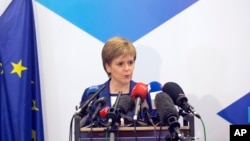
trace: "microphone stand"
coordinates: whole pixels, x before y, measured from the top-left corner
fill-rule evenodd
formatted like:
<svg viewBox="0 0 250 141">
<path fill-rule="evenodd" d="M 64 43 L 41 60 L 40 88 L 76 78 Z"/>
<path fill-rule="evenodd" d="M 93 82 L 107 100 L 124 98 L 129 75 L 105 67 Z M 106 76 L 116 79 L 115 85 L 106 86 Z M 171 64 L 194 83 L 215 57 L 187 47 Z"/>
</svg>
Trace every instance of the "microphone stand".
<svg viewBox="0 0 250 141">
<path fill-rule="evenodd" d="M 119 102 L 120 98 L 122 94 L 121 90 L 118 95 L 115 103 L 113 107 L 109 109 L 109 112 L 107 114 L 108 123 L 106 131 L 109 132 L 110 141 L 115 141 L 115 132 L 119 131 L 118 130 L 119 123 L 118 125 L 117 120 L 118 116 L 117 113 L 117 105 Z"/>
<path fill-rule="evenodd" d="M 176 133 L 169 131 L 169 132 L 168 136 L 167 134 L 165 138 L 166 140 L 167 141 L 179 141 L 179 139 L 177 135 L 176 134 Z M 182 141 L 182 140 L 181 139 L 181 141 Z"/>
<path fill-rule="evenodd" d="M 194 131 L 191 130 L 194 130 L 194 115 L 191 114 L 186 112 L 182 109 L 180 107 L 179 112 L 179 116 L 180 114 L 183 118 L 183 125 L 185 126 L 189 126 L 190 130 L 191 128 L 190 135 L 192 136 L 188 137 L 184 137 L 184 140 L 187 141 L 194 141 L 195 139 L 194 135 Z"/>
<path fill-rule="evenodd" d="M 79 140 L 80 136 L 80 121 L 81 117 L 78 115 L 74 115 L 76 116 L 73 116 L 75 124 L 74 127 L 74 133 L 75 141 Z"/>
<path fill-rule="evenodd" d="M 193 141 L 196 139 L 193 137 L 178 137 L 177 133 L 170 130 L 168 136 L 167 134 L 165 138 L 166 140 L 167 141 Z"/>
<path fill-rule="evenodd" d="M 115 121 L 115 124 L 114 124 L 109 127 L 108 127 L 107 131 L 108 129 L 110 141 L 115 141 L 116 139 L 115 133 L 116 133 L 118 129 L 118 125 Z"/>
<path fill-rule="evenodd" d="M 111 141 L 115 141 L 115 132 L 117 132 L 118 128 L 118 124 L 116 122 L 117 118 L 114 108 L 111 108 L 107 115 L 108 119 L 108 122 L 106 130 L 109 134 L 110 140 Z"/>
<path fill-rule="evenodd" d="M 183 133 L 179 133 L 175 125 L 177 123 L 173 122 L 172 123 L 168 123 L 170 124 L 169 127 L 169 133 L 170 134 L 166 135 L 165 139 L 166 137 L 166 141 L 192 141 L 193 137 L 188 137 L 188 138 L 182 135 L 181 134 Z M 187 113 L 185 113 L 181 108 L 179 111 L 179 115 L 183 116 L 184 122 L 183 120 L 183 125 L 186 126 L 188 126 L 188 120 L 186 119 L 187 117 L 185 116 L 188 116 Z"/>
<path fill-rule="evenodd" d="M 167 141 L 193 141 L 196 139 L 193 137 L 188 137 L 180 138 L 175 134 L 177 133 L 170 132 L 168 136 L 167 134 L 165 138 L 166 140 Z"/>
</svg>

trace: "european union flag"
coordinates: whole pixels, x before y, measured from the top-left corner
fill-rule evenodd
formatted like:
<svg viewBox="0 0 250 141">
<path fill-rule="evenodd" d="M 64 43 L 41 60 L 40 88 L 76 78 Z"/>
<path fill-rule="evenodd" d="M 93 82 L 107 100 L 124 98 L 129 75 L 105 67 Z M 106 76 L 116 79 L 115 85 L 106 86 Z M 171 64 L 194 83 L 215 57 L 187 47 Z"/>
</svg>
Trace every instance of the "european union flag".
<svg viewBox="0 0 250 141">
<path fill-rule="evenodd" d="M 32 0 L 12 0 L 11 2 L 0 18 L 0 115 L 0 141 L 44 141 L 44 137 L 43 124 L 40 89 L 40 83 L 37 50 L 36 37 L 34 20 Z"/>
</svg>

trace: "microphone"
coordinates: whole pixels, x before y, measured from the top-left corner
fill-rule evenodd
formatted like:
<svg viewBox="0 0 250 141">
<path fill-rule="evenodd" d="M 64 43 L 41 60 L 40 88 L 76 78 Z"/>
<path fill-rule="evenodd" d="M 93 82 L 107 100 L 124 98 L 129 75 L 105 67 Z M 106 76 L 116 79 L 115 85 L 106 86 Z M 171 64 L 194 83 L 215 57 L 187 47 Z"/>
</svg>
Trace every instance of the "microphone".
<svg viewBox="0 0 250 141">
<path fill-rule="evenodd" d="M 119 114 L 125 114 L 125 115 L 130 111 L 132 110 L 134 106 L 134 102 L 131 100 L 131 96 L 127 95 L 122 95 L 118 103 L 117 104 L 117 109 L 116 109 Z"/>
<path fill-rule="evenodd" d="M 133 87 L 131 96 L 133 101 L 135 101 L 135 110 L 133 118 L 134 121 L 136 121 L 138 117 L 138 114 L 140 109 L 141 101 L 142 103 L 147 96 L 148 91 L 147 86 L 147 85 L 141 82 L 139 82 Z"/>
<path fill-rule="evenodd" d="M 122 95 L 118 103 L 117 102 L 116 114 L 118 118 L 120 125 L 121 126 L 125 126 L 125 120 L 123 119 L 127 118 L 124 116 L 130 111 L 131 111 L 134 106 L 134 104 L 132 100 L 131 101 L 131 96 L 127 95 Z"/>
<path fill-rule="evenodd" d="M 168 126 L 171 133 L 176 133 L 178 137 L 183 139 L 184 138 L 180 130 L 180 123 L 178 121 L 179 116 L 176 108 L 173 101 L 169 95 L 164 92 L 161 92 L 156 95 L 155 100 L 156 107 L 159 115 L 160 120 L 162 124 L 166 124 Z"/>
<path fill-rule="evenodd" d="M 169 82 L 164 85 L 162 90 L 168 94 L 170 95 L 170 96 L 173 100 L 175 104 L 176 105 L 182 108 L 185 112 L 190 113 L 190 112 L 196 116 L 196 117 L 200 119 L 201 117 L 188 102 L 188 98 L 185 96 L 184 92 L 180 86 L 176 83 L 172 82 Z"/>
<path fill-rule="evenodd" d="M 91 91 L 86 93 L 88 94 L 90 98 L 87 99 L 89 100 L 87 100 L 82 104 L 80 105 L 78 109 L 75 113 L 74 116 L 77 115 L 81 114 L 84 110 L 85 111 L 90 102 L 98 95 L 99 95 L 100 92 L 104 89 L 105 85 L 103 85 L 95 92 L 94 93 L 92 96 L 90 93 L 91 92 L 95 91 L 95 88 L 93 89 L 89 88 L 88 92 L 89 91 Z"/>
<path fill-rule="evenodd" d="M 109 111 L 110 107 L 108 106 L 106 106 L 100 110 L 99 113 L 99 117 L 103 118 L 104 119 L 100 121 L 99 124 L 105 127 L 107 127 L 107 125 L 104 121 L 105 118 L 106 120 L 106 117 Z"/>
<path fill-rule="evenodd" d="M 82 117 L 80 121 L 80 127 L 82 127 L 86 125 L 89 121 L 89 117 L 92 115 L 92 107 L 94 104 L 95 99 L 96 101 L 96 97 L 94 97 L 94 99 L 90 101 L 86 108 L 83 109 L 85 110 L 81 110 L 83 111 L 79 113 L 81 116 Z M 90 99 L 95 93 L 98 89 L 98 88 L 97 86 L 93 86 L 89 88 L 86 93 L 88 95 L 88 99 Z M 83 114 L 82 114 L 82 112 L 86 112 Z M 83 116 L 81 115 L 85 115 Z"/>
<path fill-rule="evenodd" d="M 104 97 L 99 98 L 97 101 L 96 99 L 95 105 L 97 105 L 94 112 L 92 116 L 92 120 L 94 120 L 96 117 L 98 113 L 101 109 L 106 103 L 106 98 Z"/>
<path fill-rule="evenodd" d="M 80 117 L 82 117 L 88 114 L 91 106 L 93 105 L 90 105 L 94 103 L 92 102 L 90 102 L 87 106 L 87 107 L 83 109 L 79 108 L 80 106 L 81 108 L 86 101 L 86 98 L 84 97 L 87 97 L 87 99 L 91 98 L 98 89 L 98 86 L 92 86 L 88 88 L 86 94 L 83 95 L 80 103 L 80 104 L 81 105 L 76 108 L 77 112 L 75 113 L 79 113 Z M 95 98 L 91 101 L 95 101 L 96 100 L 96 96 Z"/>
<path fill-rule="evenodd" d="M 121 101 L 119 105 L 117 105 L 118 112 L 119 110 L 121 113 L 121 117 L 123 118 L 128 122 L 132 123 L 133 121 L 134 120 L 130 117 L 126 115 L 128 113 L 130 108 L 129 109 L 127 104 L 127 106 L 119 107 L 124 103 L 122 102 Z M 105 107 L 104 108 L 100 110 L 99 115 L 100 117 L 105 118 L 106 118 L 107 115 L 109 111 L 110 107 L 107 106 Z M 137 121 L 137 124 L 141 126 L 147 126 L 147 124 L 141 121 Z M 133 101 L 131 104 L 134 105 Z M 130 100 L 131 100 L 131 99 L 129 96 Z M 125 113 L 125 114 L 123 113 L 124 111 Z M 125 99 L 124 101 L 126 101 Z M 132 107 L 134 107 L 133 105 Z M 128 112 L 126 112 L 127 110 Z M 106 124 L 105 126 L 107 126 Z"/>
<path fill-rule="evenodd" d="M 150 114 L 149 111 L 149 107 L 147 101 L 144 100 L 141 104 L 141 109 L 145 115 L 145 119 L 152 125 L 154 125 L 153 119 L 152 119 Z"/>
<path fill-rule="evenodd" d="M 74 112 L 74 116 L 76 115 L 80 115 L 82 117 L 86 115 L 87 114 L 89 114 L 90 106 L 91 108 L 94 103 L 94 100 L 95 102 L 97 96 L 94 94 L 98 91 L 99 87 L 97 86 L 92 86 L 88 88 L 85 94 L 84 96 L 83 94 L 80 104 L 80 106 L 78 106 L 75 113 Z M 85 98 L 86 97 L 88 98 Z"/>
<path fill-rule="evenodd" d="M 109 108 L 109 106 L 106 106 L 99 111 L 99 115 L 101 118 L 105 118 L 108 112 Z"/>
<path fill-rule="evenodd" d="M 118 116 L 117 118 L 116 109 L 118 104 L 120 100 L 120 98 L 122 94 L 121 90 L 118 95 L 114 105 L 112 106 L 114 107 L 109 108 L 108 112 L 107 113 L 106 117 L 108 120 L 108 125 L 106 126 L 110 127 L 109 126 L 113 127 L 115 125 L 115 121 L 116 123 Z"/>
<path fill-rule="evenodd" d="M 86 109 L 86 111 L 88 114 L 83 117 L 80 121 L 80 127 L 82 127 L 87 123 L 90 116 L 92 112 L 92 108 L 94 101 L 93 99 L 88 105 Z"/>
<path fill-rule="evenodd" d="M 155 97 L 157 93 L 162 92 L 162 88 L 161 83 L 160 83 L 156 81 L 153 81 L 149 83 L 148 86 L 148 90 L 150 91 L 148 91 L 151 98 L 151 103 L 153 111 L 154 110 L 156 109 L 155 104 Z"/>
</svg>

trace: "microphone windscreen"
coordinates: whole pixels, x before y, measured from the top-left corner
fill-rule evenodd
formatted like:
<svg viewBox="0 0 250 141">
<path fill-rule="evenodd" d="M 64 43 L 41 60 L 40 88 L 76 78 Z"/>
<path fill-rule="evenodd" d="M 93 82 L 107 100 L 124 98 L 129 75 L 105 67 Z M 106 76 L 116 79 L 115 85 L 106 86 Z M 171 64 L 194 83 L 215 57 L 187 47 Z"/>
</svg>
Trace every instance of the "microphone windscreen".
<svg viewBox="0 0 250 141">
<path fill-rule="evenodd" d="M 176 108 L 173 102 L 173 101 L 169 95 L 164 92 L 161 92 L 157 94 L 155 98 L 155 103 L 159 116 L 161 122 L 168 125 L 168 122 L 166 121 L 170 116 L 174 116 L 178 118 L 178 113 Z"/>
<path fill-rule="evenodd" d="M 148 89 L 147 90 L 147 85 L 141 82 L 138 82 L 133 88 L 131 93 L 131 97 L 134 102 L 136 98 L 139 97 L 140 97 L 142 101 L 147 97 Z"/>
<path fill-rule="evenodd" d="M 88 95 L 93 94 L 98 91 L 99 87 L 97 86 L 92 86 L 88 88 L 87 93 Z"/>
<path fill-rule="evenodd" d="M 126 114 L 133 109 L 134 105 L 134 103 L 129 95 L 121 95 L 120 99 L 117 105 L 117 109 L 119 109 L 121 113 Z"/>
<path fill-rule="evenodd" d="M 152 108 L 154 111 L 156 109 L 155 102 L 155 97 L 157 93 L 162 92 L 162 88 L 161 83 L 156 81 L 153 81 L 149 83 L 148 86 L 148 91 L 150 96 Z"/>
<path fill-rule="evenodd" d="M 177 105 L 179 104 L 175 102 L 177 102 L 179 97 L 181 96 L 182 98 L 184 95 L 184 91 L 182 89 L 177 83 L 173 82 L 167 82 L 163 87 L 162 91 L 170 95 L 170 96 L 173 100 L 176 105 Z"/>
<path fill-rule="evenodd" d="M 85 94 L 87 94 L 87 98 L 90 99 L 93 95 L 94 97 L 94 95 L 98 90 L 98 86 L 92 86 L 87 89 L 87 93 Z M 95 101 L 97 99 L 96 96 L 93 100 Z M 86 100 L 85 102 L 87 102 Z"/>
<path fill-rule="evenodd" d="M 162 91 L 162 87 L 161 83 L 160 83 L 156 81 L 153 81 L 149 83 L 148 86 L 149 93 L 152 92 Z"/>
<path fill-rule="evenodd" d="M 106 117 L 107 113 L 108 113 L 109 107 L 108 106 L 104 107 L 104 108 L 100 110 L 99 115 L 99 116 L 103 118 Z"/>
</svg>

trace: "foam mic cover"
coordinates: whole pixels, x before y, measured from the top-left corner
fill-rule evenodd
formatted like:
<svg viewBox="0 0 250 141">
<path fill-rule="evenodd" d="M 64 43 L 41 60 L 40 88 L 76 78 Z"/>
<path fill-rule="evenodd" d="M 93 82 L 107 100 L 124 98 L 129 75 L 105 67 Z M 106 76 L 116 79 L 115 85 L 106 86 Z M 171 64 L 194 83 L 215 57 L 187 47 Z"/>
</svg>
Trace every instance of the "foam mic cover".
<svg viewBox="0 0 250 141">
<path fill-rule="evenodd" d="M 105 107 L 99 111 L 99 116 L 103 118 L 105 118 L 109 110 L 109 107 L 107 106 Z"/>
<path fill-rule="evenodd" d="M 99 90 L 97 89 L 91 89 L 93 88 L 90 89 L 87 91 L 88 99 L 86 102 L 87 103 L 88 102 L 89 103 L 86 110 L 87 110 L 87 112 L 91 110 L 92 110 L 92 106 L 93 106 L 97 98 L 98 97 L 94 94 Z"/>
<path fill-rule="evenodd" d="M 93 94 L 100 88 L 97 86 L 92 86 L 88 88 L 87 93 L 88 94 Z"/>
<path fill-rule="evenodd" d="M 165 124 L 165 125 L 169 126 L 169 131 L 172 133 L 176 133 L 179 139 L 183 139 L 184 138 L 180 129 L 180 123 L 178 121 L 179 116 L 176 108 L 173 101 L 169 95 L 164 92 L 161 92 L 156 95 L 155 103 L 159 114 L 160 120 L 163 125 Z"/>
<path fill-rule="evenodd" d="M 185 95 L 183 90 L 182 89 L 177 83 L 173 82 L 169 82 L 164 85 L 162 90 L 168 94 L 170 95 L 170 96 L 173 100 L 176 105 L 180 107 L 185 111 L 188 113 L 193 113 L 196 117 L 201 118 L 201 117 L 188 102 L 188 98 Z"/>
<path fill-rule="evenodd" d="M 132 101 L 131 96 L 127 95 L 122 95 L 120 98 L 120 99 L 117 105 L 117 109 L 119 112 L 120 113 L 125 114 L 125 115 L 130 111 L 132 110 L 134 106 L 134 102 Z"/>
<path fill-rule="evenodd" d="M 87 107 L 92 101 L 93 104 L 93 100 L 95 100 L 97 96 L 105 87 L 105 85 L 103 85 L 101 86 L 96 91 L 96 87 L 91 87 L 87 90 L 87 94 L 88 98 L 85 102 L 81 103 L 81 104 L 78 109 L 75 113 L 74 116 L 76 115 L 80 115 L 79 114 L 81 115 L 82 112 L 87 112 L 85 111 Z"/>
<path fill-rule="evenodd" d="M 161 83 L 156 81 L 153 81 L 149 83 L 148 86 L 148 92 L 150 96 L 151 100 L 152 109 L 156 110 L 154 109 L 156 109 L 155 102 L 155 97 L 157 93 L 162 92 L 162 87 Z"/>
<path fill-rule="evenodd" d="M 142 102 L 147 96 L 148 91 L 147 86 L 147 85 L 141 82 L 138 82 L 133 88 L 131 93 L 131 97 L 134 102 L 138 96 L 139 97 L 142 99 Z"/>
<path fill-rule="evenodd" d="M 98 91 L 98 86 L 92 86 L 88 88 L 86 94 L 87 99 L 90 99 L 93 95 L 94 93 Z M 83 107 L 81 106 L 87 102 L 87 100 L 84 101 L 83 96 L 79 107 Z"/>
<path fill-rule="evenodd" d="M 179 101 L 180 97 L 181 99 L 186 101 L 188 100 L 185 96 L 183 89 L 176 83 L 172 82 L 168 82 L 165 84 L 164 85 L 162 89 L 163 92 L 165 92 L 170 95 L 170 96 L 173 100 L 176 105 L 180 105 Z"/>
<path fill-rule="evenodd" d="M 156 81 L 153 81 L 148 84 L 148 88 L 149 92 L 153 92 L 162 91 L 162 87 L 161 83 Z"/>
<path fill-rule="evenodd" d="M 147 85 L 141 82 L 138 82 L 134 87 L 132 90 L 132 92 L 131 97 L 134 102 L 135 100 L 135 110 L 133 118 L 134 121 L 137 121 L 138 117 L 138 112 L 139 114 L 141 102 L 145 101 L 143 100 L 146 99 L 148 91 L 147 89 Z"/>
<path fill-rule="evenodd" d="M 169 95 L 164 92 L 161 92 L 157 94 L 155 100 L 156 107 L 159 115 L 160 120 L 162 123 L 167 125 L 170 126 L 170 122 L 167 120 L 171 117 L 176 117 L 177 121 L 179 117 L 178 114 L 177 110 L 173 102 L 173 101 Z"/>
</svg>

